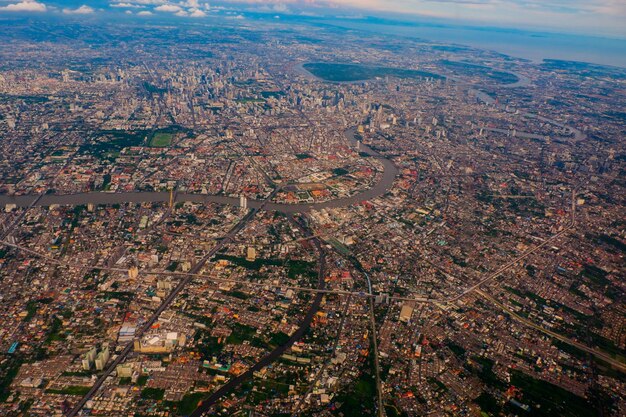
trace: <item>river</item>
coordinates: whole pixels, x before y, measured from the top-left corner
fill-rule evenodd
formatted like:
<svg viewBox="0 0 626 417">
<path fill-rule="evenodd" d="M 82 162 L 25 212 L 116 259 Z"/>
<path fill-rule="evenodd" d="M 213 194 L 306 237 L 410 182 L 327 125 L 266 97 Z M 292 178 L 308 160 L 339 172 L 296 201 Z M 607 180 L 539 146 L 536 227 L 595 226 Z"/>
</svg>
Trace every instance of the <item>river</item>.
<svg viewBox="0 0 626 417">
<path fill-rule="evenodd" d="M 295 204 L 268 202 L 264 202 L 260 200 L 248 199 L 248 208 L 260 208 L 263 204 L 265 210 L 287 213 L 303 213 L 318 209 L 344 207 L 370 200 L 385 194 L 391 187 L 397 174 L 398 170 L 392 162 L 367 146 L 361 144 L 360 151 L 378 159 L 382 163 L 384 170 L 381 179 L 371 188 L 351 196 L 317 203 Z M 138 192 L 109 193 L 105 192 L 91 192 L 72 194 L 48 194 L 41 197 L 33 206 L 48 206 L 53 205 L 70 206 L 92 204 L 112 204 L 158 202 L 169 202 L 169 192 Z M 214 203 L 235 206 L 240 206 L 239 198 L 223 196 L 187 193 L 178 192 L 176 196 L 176 202 Z M 0 205 L 15 204 L 19 207 L 28 207 L 40 196 L 34 195 L 24 195 L 20 196 L 0 195 Z M 351 145 L 356 145 L 356 128 L 346 130 L 345 135 Z"/>
</svg>

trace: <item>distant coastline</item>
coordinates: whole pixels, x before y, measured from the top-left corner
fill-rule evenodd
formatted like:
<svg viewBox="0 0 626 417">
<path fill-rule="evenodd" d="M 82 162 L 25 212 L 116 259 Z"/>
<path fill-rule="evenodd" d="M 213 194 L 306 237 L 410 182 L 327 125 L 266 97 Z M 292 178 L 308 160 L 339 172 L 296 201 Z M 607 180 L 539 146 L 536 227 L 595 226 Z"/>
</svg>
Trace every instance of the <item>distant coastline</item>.
<svg viewBox="0 0 626 417">
<path fill-rule="evenodd" d="M 328 20 L 327 23 L 339 27 L 383 34 L 388 34 L 439 42 L 470 46 L 476 48 L 494 51 L 501 54 L 540 63 L 544 60 L 555 60 L 584 62 L 599 65 L 619 67 L 626 70 L 626 41 L 618 39 L 576 35 L 537 32 L 513 31 L 449 26 L 445 25 L 426 25 L 417 23 L 413 26 L 405 24 L 399 25 L 376 23 L 354 20 Z"/>
</svg>

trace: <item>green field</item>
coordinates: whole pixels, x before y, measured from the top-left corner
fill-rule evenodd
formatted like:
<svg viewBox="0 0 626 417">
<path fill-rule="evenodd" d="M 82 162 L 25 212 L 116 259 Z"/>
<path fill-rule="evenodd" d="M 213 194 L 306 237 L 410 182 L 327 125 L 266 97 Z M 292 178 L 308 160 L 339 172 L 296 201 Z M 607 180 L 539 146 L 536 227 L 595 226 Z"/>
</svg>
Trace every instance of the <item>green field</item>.
<svg viewBox="0 0 626 417">
<path fill-rule="evenodd" d="M 199 402 L 207 395 L 201 392 L 197 392 L 199 393 L 194 393 L 186 394 L 181 401 L 177 403 L 178 409 L 178 415 L 183 415 L 183 416 L 191 414 L 198 406 Z"/>
<path fill-rule="evenodd" d="M 170 146 L 171 143 L 174 135 L 173 133 L 161 132 L 156 132 L 152 137 L 150 141 L 150 147 L 166 147 Z"/>
<path fill-rule="evenodd" d="M 228 344 L 235 344 L 239 345 L 245 342 L 251 340 L 255 336 L 256 332 L 256 328 L 238 323 L 231 324 L 232 332 L 230 336 L 228 336 L 227 341 Z"/>
<path fill-rule="evenodd" d="M 62 389 L 48 389 L 44 392 L 48 393 L 66 395 L 72 395 L 81 396 L 85 395 L 89 391 L 91 387 L 85 386 L 69 386 Z"/>
<path fill-rule="evenodd" d="M 378 77 L 382 78 L 387 76 L 399 78 L 418 79 L 426 78 L 445 79 L 445 77 L 434 73 L 424 71 L 408 69 L 384 67 L 372 66 L 357 64 L 319 63 L 307 63 L 302 66 L 313 75 L 326 81 L 339 82 L 362 81 L 372 79 Z"/>
<path fill-rule="evenodd" d="M 139 130 L 137 131 L 111 130 L 103 130 L 95 133 L 93 138 L 82 144 L 79 149 L 79 154 L 90 154 L 101 159 L 111 159 L 119 156 L 119 152 L 126 147 L 141 146 L 147 133 L 147 132 Z"/>
<path fill-rule="evenodd" d="M 548 382 L 534 378 L 514 369 L 511 376 L 511 384 L 522 390 L 522 395 L 521 402 L 532 406 L 532 415 L 540 417 L 542 416 L 583 417 L 594 417 L 600 415 L 600 412 L 591 405 L 587 400 Z"/>
<path fill-rule="evenodd" d="M 165 390 L 160 388 L 153 388 L 147 387 L 149 388 L 144 388 L 141 392 L 141 397 L 142 399 L 146 399 L 158 401 L 163 399 L 164 394 Z"/>
<path fill-rule="evenodd" d="M 512 84 L 518 82 L 519 78 L 515 74 L 504 71 L 495 70 L 487 66 L 458 61 L 442 60 L 441 64 L 447 67 L 454 72 L 461 75 L 478 76 L 483 77 L 502 84 Z"/>
<path fill-rule="evenodd" d="M 227 260 L 234 265 L 246 268 L 252 270 L 259 271 L 262 266 L 283 266 L 288 268 L 288 277 L 294 279 L 301 275 L 313 278 L 317 277 L 317 271 L 315 267 L 315 263 L 301 260 L 289 259 L 290 260 L 272 259 L 266 259 L 260 258 L 250 261 L 242 257 L 222 254 L 218 254 L 212 259 L 217 260 Z"/>
</svg>

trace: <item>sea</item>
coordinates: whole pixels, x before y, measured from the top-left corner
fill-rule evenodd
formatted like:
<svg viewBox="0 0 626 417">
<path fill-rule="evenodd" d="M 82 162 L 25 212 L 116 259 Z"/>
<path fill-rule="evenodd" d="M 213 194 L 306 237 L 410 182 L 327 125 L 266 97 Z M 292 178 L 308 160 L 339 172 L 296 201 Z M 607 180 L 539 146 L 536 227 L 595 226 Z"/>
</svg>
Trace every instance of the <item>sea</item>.
<svg viewBox="0 0 626 417">
<path fill-rule="evenodd" d="M 509 29 L 487 28 L 415 23 L 417 24 L 386 24 L 355 20 L 342 20 L 334 19 L 327 22 L 331 25 L 377 33 L 408 37 L 443 43 L 461 45 L 490 50 L 513 57 L 521 58 L 539 63 L 546 59 L 587 62 L 595 64 L 626 68 L 626 39 L 530 31 Z"/>
</svg>

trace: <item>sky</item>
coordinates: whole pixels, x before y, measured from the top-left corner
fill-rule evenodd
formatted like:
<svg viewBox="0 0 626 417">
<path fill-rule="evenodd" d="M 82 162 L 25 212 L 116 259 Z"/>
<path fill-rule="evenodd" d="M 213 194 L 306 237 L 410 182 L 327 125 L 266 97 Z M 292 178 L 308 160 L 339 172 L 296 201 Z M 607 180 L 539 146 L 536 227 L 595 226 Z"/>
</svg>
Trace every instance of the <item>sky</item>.
<svg viewBox="0 0 626 417">
<path fill-rule="evenodd" d="M 626 0 L 0 0 L 0 14 L 13 13 L 54 13 L 83 16 L 112 11 L 148 18 L 152 16 L 170 16 L 193 18 L 203 18 L 215 13 L 243 12 L 236 17 L 245 18 L 245 12 L 261 12 L 281 14 L 296 14 L 354 18 L 362 16 L 396 16 L 406 20 L 430 18 L 466 25 L 506 27 L 537 30 L 545 30 L 608 36 L 626 39 Z"/>
</svg>

